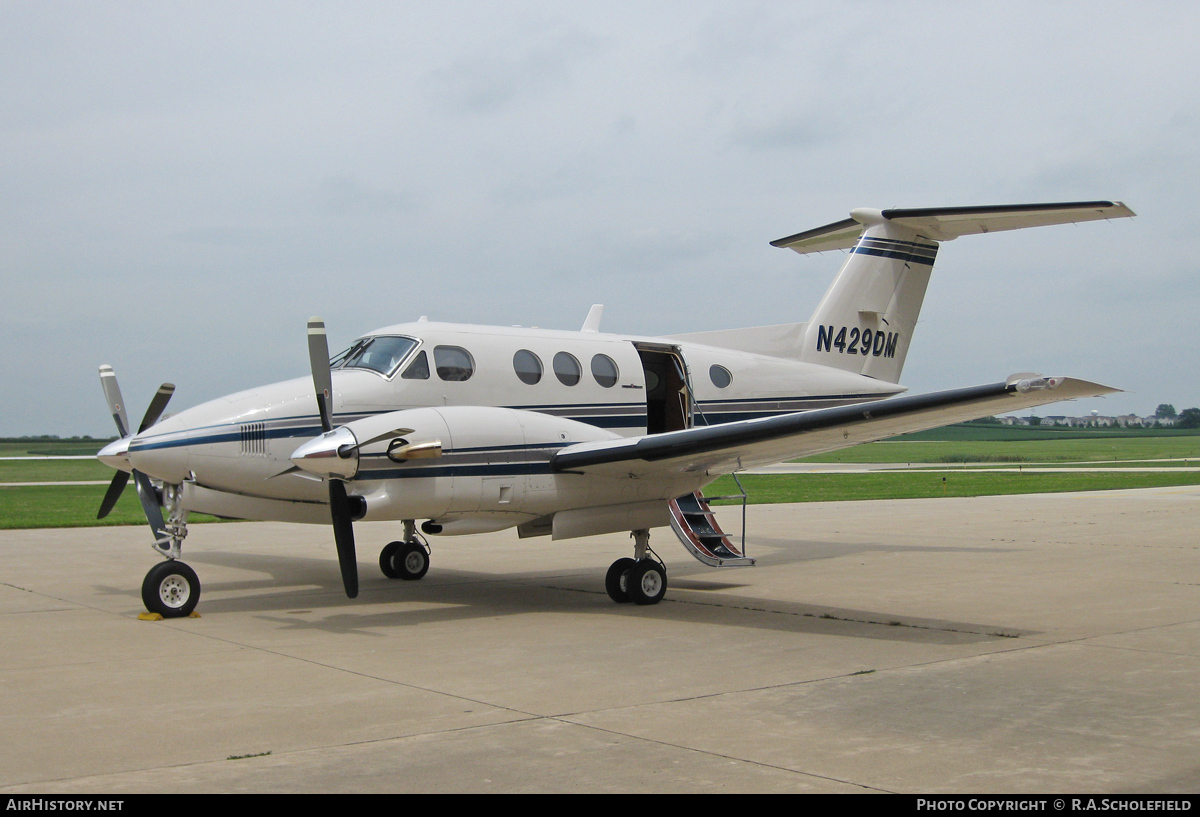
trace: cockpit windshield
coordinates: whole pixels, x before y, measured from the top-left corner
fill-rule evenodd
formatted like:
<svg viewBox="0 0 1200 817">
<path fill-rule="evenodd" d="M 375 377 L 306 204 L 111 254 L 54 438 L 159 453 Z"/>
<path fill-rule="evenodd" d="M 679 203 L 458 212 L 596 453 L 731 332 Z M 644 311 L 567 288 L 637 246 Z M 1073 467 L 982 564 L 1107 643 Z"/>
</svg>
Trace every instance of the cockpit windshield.
<svg viewBox="0 0 1200 817">
<path fill-rule="evenodd" d="M 335 356 L 331 361 L 331 368 L 361 368 L 370 369 L 387 376 L 391 374 L 418 343 L 416 339 L 400 336 L 374 336 L 359 339 L 350 348 Z"/>
</svg>

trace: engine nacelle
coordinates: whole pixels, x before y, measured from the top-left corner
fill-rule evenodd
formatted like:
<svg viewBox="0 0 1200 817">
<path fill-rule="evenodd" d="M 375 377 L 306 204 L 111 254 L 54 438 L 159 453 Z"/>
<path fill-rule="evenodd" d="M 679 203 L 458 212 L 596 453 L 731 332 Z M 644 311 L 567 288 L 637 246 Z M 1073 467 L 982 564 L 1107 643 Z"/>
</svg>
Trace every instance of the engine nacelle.
<svg viewBox="0 0 1200 817">
<path fill-rule="evenodd" d="M 299 456 L 310 445 L 322 456 L 293 457 L 293 462 L 307 470 L 320 467 L 328 469 L 324 475 L 350 480 L 349 491 L 366 499 L 366 520 L 405 519 L 434 519 L 461 514 L 494 516 L 497 529 L 517 524 L 542 513 L 541 507 L 554 505 L 559 479 L 548 466 L 552 453 L 575 443 L 615 439 L 620 435 L 576 421 L 535 412 L 494 407 L 452 406 L 400 410 L 355 421 L 307 443 L 295 452 Z M 356 440 L 349 447 L 340 431 Z"/>
</svg>

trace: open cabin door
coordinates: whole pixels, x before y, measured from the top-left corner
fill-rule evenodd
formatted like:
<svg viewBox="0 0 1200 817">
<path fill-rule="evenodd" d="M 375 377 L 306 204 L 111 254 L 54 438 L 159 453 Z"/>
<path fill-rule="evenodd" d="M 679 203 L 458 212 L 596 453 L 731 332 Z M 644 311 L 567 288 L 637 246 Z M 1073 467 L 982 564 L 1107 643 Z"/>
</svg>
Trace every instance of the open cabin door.
<svg viewBox="0 0 1200 817">
<path fill-rule="evenodd" d="M 647 434 L 655 434 L 689 428 L 693 425 L 693 404 L 686 366 L 678 347 L 664 345 L 635 343 L 643 368 L 646 386 L 647 420 Z"/>
<path fill-rule="evenodd" d="M 693 427 L 695 411 L 690 380 L 685 361 L 678 347 L 656 344 L 634 343 L 644 368 L 648 434 L 657 434 Z M 739 496 L 743 500 L 742 547 L 738 547 L 720 527 L 706 497 L 698 491 L 669 501 L 670 524 L 680 541 L 692 556 L 707 566 L 721 568 L 753 566 L 756 560 L 745 556 L 745 492 Z M 735 499 L 733 495 L 715 499 Z"/>
</svg>

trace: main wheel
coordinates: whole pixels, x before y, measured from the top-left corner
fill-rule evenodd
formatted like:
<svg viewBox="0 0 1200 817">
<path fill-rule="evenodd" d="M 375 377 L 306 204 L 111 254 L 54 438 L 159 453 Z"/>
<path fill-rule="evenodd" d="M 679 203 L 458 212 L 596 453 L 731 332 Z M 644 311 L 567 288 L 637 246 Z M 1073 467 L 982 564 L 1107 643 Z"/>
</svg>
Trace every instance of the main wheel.
<svg viewBox="0 0 1200 817">
<path fill-rule="evenodd" d="M 379 559 L 379 565 L 381 570 L 386 577 L 390 579 L 396 579 L 400 578 L 400 574 L 393 565 L 393 561 L 396 554 L 405 544 L 401 541 L 394 541 L 385 546 L 381 551 Z"/>
<path fill-rule="evenodd" d="M 427 573 L 430 563 L 429 554 L 421 544 L 415 541 L 410 541 L 402 545 L 393 556 L 392 563 L 393 568 L 401 579 L 411 581 L 420 579 Z"/>
<path fill-rule="evenodd" d="M 186 564 L 176 560 L 169 560 L 158 564 L 146 574 L 142 587 L 142 599 L 148 611 L 159 614 L 165 618 L 185 617 L 191 614 L 199 601 L 201 586 L 195 571 Z"/>
<path fill-rule="evenodd" d="M 627 588 L 627 579 L 630 569 L 638 563 L 630 558 L 623 558 L 615 561 L 610 567 L 606 575 L 605 584 L 606 591 L 612 600 L 617 603 L 628 603 L 630 598 Z"/>
<path fill-rule="evenodd" d="M 667 581 L 665 569 L 662 564 L 651 559 L 644 559 L 635 564 L 628 572 L 626 585 L 630 600 L 639 605 L 650 605 L 658 603 L 664 597 L 667 587 Z"/>
</svg>

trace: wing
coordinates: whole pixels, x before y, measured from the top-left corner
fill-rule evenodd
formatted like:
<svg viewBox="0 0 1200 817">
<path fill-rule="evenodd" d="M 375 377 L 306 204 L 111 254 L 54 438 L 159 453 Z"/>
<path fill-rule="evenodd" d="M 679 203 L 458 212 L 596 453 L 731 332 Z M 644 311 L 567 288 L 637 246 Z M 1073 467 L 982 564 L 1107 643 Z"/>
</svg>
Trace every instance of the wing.
<svg viewBox="0 0 1200 817">
<path fill-rule="evenodd" d="M 1098 396 L 1120 390 L 1073 378 L 1046 378 L 1035 375 L 1015 375 L 1001 383 L 729 423 L 620 440 L 572 445 L 557 452 L 550 461 L 554 471 L 638 478 L 652 478 L 699 471 L 720 474 L 857 445 L 898 435 L 1075 398 Z"/>
</svg>

